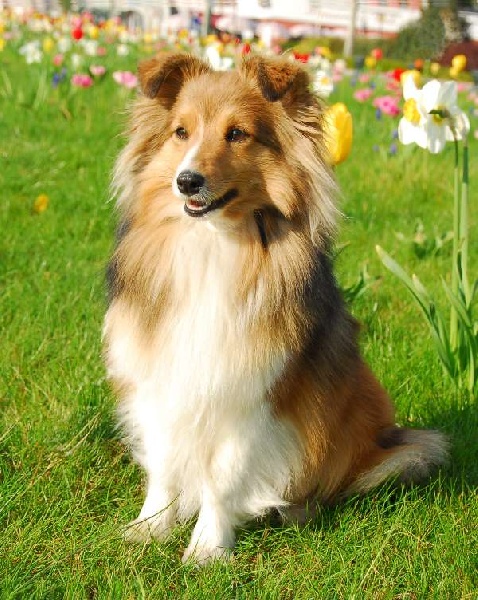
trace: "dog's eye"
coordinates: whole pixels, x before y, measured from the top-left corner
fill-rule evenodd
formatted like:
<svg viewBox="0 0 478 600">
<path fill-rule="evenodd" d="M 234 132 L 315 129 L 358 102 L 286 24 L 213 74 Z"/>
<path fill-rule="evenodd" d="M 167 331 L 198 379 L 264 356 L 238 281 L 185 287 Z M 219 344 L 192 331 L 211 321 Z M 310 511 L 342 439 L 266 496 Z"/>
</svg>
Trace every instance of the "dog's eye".
<svg viewBox="0 0 478 600">
<path fill-rule="evenodd" d="M 174 133 L 178 139 L 185 140 L 187 140 L 189 136 L 187 130 L 183 127 L 177 127 Z"/>
<path fill-rule="evenodd" d="M 231 127 L 227 132 L 226 136 L 226 140 L 229 142 L 239 142 L 243 141 L 248 137 L 249 137 L 247 133 L 243 130 L 240 129 L 236 127 Z"/>
</svg>

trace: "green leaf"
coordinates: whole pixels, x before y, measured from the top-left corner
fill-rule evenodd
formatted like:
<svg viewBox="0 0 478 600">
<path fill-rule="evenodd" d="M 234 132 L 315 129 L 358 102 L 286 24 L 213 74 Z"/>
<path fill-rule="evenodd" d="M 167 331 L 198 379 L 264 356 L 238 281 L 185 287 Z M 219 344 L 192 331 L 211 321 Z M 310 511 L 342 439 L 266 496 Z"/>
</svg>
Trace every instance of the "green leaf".
<svg viewBox="0 0 478 600">
<path fill-rule="evenodd" d="M 440 359 L 445 368 L 454 380 L 457 369 L 455 357 L 451 350 L 447 333 L 442 317 L 437 311 L 435 305 L 426 289 L 417 277 L 410 278 L 400 265 L 389 256 L 381 247 L 377 245 L 376 250 L 383 264 L 402 281 L 412 294 L 426 317 L 430 327 L 433 340 L 437 349 Z"/>
<path fill-rule="evenodd" d="M 426 315 L 429 319 L 429 310 L 427 298 L 424 298 L 419 295 L 412 280 L 399 264 L 393 259 L 378 245 L 376 247 L 376 251 L 385 267 L 386 267 L 403 282 L 415 298 Z"/>
<path fill-rule="evenodd" d="M 472 329 L 473 325 L 471 319 L 471 315 L 469 314 L 466 306 L 461 298 L 457 298 L 453 293 L 444 279 L 442 279 L 442 284 L 448 299 L 452 305 L 455 309 L 461 321 L 466 328 Z"/>
</svg>

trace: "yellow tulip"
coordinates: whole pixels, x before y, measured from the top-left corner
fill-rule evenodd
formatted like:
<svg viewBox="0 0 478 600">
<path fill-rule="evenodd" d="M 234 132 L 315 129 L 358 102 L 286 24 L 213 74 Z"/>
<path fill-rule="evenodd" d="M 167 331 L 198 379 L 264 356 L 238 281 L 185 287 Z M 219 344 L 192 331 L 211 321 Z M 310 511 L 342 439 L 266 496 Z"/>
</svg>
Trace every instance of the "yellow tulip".
<svg viewBox="0 0 478 600">
<path fill-rule="evenodd" d="M 462 71 L 466 68 L 467 60 L 465 55 L 461 54 L 459 55 L 455 55 L 452 60 L 451 64 L 454 71 L 458 72 L 458 73 Z"/>
<path fill-rule="evenodd" d="M 2 38 L 0 38 L 0 52 L 4 50 L 6 43 L 4 39 Z"/>
<path fill-rule="evenodd" d="M 403 87 L 403 85 L 407 77 L 412 77 L 416 86 L 416 87 L 420 87 L 422 79 L 421 73 L 419 71 L 415 70 L 406 70 L 408 71 L 404 71 L 400 77 L 400 81 Z"/>
<path fill-rule="evenodd" d="M 330 60 L 332 57 L 332 53 L 329 47 L 325 46 L 321 46 L 316 49 L 317 53 L 321 56 Z"/>
<path fill-rule="evenodd" d="M 43 41 L 42 45 L 44 53 L 50 53 L 53 49 L 55 44 L 52 38 L 48 37 L 45 37 Z"/>
<path fill-rule="evenodd" d="M 432 75 L 437 75 L 440 69 L 440 64 L 436 62 L 432 62 L 430 65 L 430 71 Z"/>
<path fill-rule="evenodd" d="M 97 39 L 99 36 L 99 28 L 94 25 L 90 25 L 90 26 L 88 29 L 88 34 L 91 39 Z"/>
<path fill-rule="evenodd" d="M 340 102 L 329 107 L 325 114 L 325 136 L 330 165 L 336 165 L 344 161 L 350 153 L 352 144 L 353 132 L 353 127 L 352 116 L 345 105 Z"/>
<path fill-rule="evenodd" d="M 38 213 L 39 214 L 45 212 L 48 207 L 49 201 L 49 197 L 45 194 L 41 194 L 35 199 L 33 207 L 34 212 Z"/>
<path fill-rule="evenodd" d="M 370 69 L 371 69 L 375 68 L 377 61 L 373 56 L 367 56 L 365 59 L 365 66 Z"/>
<path fill-rule="evenodd" d="M 143 37 L 143 40 L 146 45 L 151 44 L 153 41 L 153 37 L 151 33 L 145 33 Z"/>
</svg>

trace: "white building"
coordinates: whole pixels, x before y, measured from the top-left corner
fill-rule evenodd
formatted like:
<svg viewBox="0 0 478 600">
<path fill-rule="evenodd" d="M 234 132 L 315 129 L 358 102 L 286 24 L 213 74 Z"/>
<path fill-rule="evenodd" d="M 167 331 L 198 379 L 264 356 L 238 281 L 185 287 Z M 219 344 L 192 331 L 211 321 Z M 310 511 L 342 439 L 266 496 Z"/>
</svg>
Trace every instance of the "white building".
<svg viewBox="0 0 478 600">
<path fill-rule="evenodd" d="M 88 10 L 108 16 L 121 15 L 131 27 L 138 27 L 146 31 L 156 31 L 165 36 L 167 32 L 187 28 L 200 28 L 205 15 L 210 12 L 212 26 L 234 33 L 247 32 L 258 35 L 268 42 L 274 39 L 292 36 L 313 35 L 344 37 L 350 26 L 353 5 L 355 4 L 355 28 L 358 34 L 373 37 L 392 37 L 401 27 L 419 18 L 421 9 L 428 5 L 428 0 L 73 0 L 76 10 Z M 48 12 L 59 8 L 59 0 L 0 0 L 0 5 Z M 462 13 L 469 23 L 472 39 L 478 39 L 478 16 L 472 13 Z"/>
<path fill-rule="evenodd" d="M 211 22 L 217 28 L 235 33 L 239 33 L 247 30 L 267 38 L 307 35 L 331 35 L 343 37 L 348 29 L 350 22 L 353 0 L 193 0 L 78 0 L 90 8 L 108 8 L 114 2 L 114 10 L 120 13 L 135 11 L 143 16 L 144 28 L 152 27 L 156 29 L 161 22 L 161 29 L 191 27 L 210 9 L 212 17 Z M 356 2 L 356 26 L 360 33 L 372 36 L 390 36 L 397 32 L 403 25 L 418 18 L 423 4 L 422 0 L 364 0 Z"/>
</svg>

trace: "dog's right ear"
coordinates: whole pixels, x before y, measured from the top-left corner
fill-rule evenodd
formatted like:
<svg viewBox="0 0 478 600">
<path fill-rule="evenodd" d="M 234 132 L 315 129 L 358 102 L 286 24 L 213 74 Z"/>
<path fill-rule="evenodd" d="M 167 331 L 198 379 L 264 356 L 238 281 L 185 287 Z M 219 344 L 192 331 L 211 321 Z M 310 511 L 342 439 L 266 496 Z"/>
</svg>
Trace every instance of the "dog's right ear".
<svg viewBox="0 0 478 600">
<path fill-rule="evenodd" d="M 211 71 L 211 67 L 205 62 L 198 58 L 188 54 L 179 54 L 165 53 L 154 58 L 143 61 L 138 65 L 139 78 L 141 89 L 145 96 L 152 99 L 156 98 L 169 109 L 172 105 L 185 81 Z"/>
</svg>

